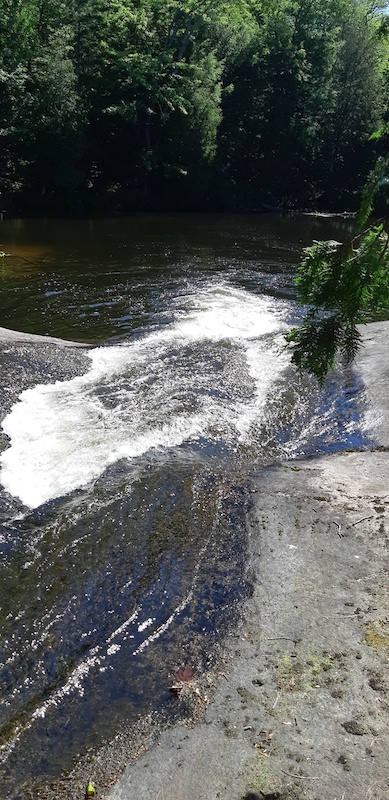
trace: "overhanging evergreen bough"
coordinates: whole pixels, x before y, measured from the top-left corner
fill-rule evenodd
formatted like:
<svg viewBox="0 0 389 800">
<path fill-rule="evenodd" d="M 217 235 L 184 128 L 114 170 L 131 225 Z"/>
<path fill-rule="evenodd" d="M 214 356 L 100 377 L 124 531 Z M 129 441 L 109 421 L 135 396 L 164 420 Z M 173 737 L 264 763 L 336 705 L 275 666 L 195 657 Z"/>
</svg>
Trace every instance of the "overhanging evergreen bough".
<svg viewBox="0 0 389 800">
<path fill-rule="evenodd" d="M 293 328 L 285 337 L 292 352 L 292 361 L 299 369 L 314 374 L 322 385 L 327 373 L 334 365 L 336 354 L 340 353 L 346 363 L 350 363 L 356 355 L 361 339 L 357 325 L 378 316 L 389 314 L 389 236 L 385 225 L 387 217 L 369 224 L 374 196 L 378 188 L 386 183 L 389 170 L 389 155 L 379 159 L 366 184 L 357 218 L 360 230 L 353 238 L 345 242 L 331 241 L 316 241 L 304 251 L 304 258 L 299 268 L 296 282 L 300 304 L 308 306 L 301 326 Z M 382 130 L 373 137 L 384 135 Z"/>
</svg>

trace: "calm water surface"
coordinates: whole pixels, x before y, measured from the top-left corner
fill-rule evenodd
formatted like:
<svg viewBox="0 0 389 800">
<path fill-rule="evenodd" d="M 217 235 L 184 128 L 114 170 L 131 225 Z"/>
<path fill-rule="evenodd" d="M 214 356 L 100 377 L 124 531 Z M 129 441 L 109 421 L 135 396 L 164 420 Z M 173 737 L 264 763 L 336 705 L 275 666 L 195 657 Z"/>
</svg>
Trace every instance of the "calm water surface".
<svg viewBox="0 0 389 800">
<path fill-rule="evenodd" d="M 152 709 L 174 707 L 169 692 L 169 673 L 184 663 L 206 668 L 215 645 L 234 618 L 240 600 L 249 589 L 245 569 L 247 489 L 252 472 L 273 461 L 365 443 L 359 427 L 360 388 L 352 371 L 337 370 L 321 393 L 310 379 L 300 380 L 290 366 L 282 335 L 298 318 L 293 279 L 302 248 L 316 238 L 340 238 L 353 222 L 306 217 L 168 215 L 139 216 L 117 220 L 81 221 L 5 221 L 0 228 L 0 248 L 12 255 L 1 260 L 1 324 L 6 327 L 83 342 L 94 347 L 62 350 L 52 345 L 2 345 L 0 352 L 2 375 L 0 398 L 3 419 L 0 506 L 1 590 L 0 633 L 0 728 L 2 797 L 16 799 L 67 769 L 87 748 L 96 748 Z"/>
</svg>

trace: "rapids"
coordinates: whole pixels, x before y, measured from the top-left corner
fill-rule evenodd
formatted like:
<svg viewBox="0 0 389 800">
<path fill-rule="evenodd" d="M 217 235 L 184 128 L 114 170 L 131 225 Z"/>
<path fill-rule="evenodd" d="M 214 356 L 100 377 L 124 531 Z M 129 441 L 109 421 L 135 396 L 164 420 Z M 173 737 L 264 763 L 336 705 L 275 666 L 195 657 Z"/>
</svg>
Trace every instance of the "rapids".
<svg viewBox="0 0 389 800">
<path fill-rule="evenodd" d="M 291 366 L 283 334 L 299 318 L 292 284 L 301 249 L 313 235 L 336 238 L 337 229 L 352 222 L 246 216 L 204 218 L 195 215 L 70 223 L 3 222 L 2 245 L 13 257 L 3 260 L 2 323 L 16 329 L 80 340 L 94 346 L 75 351 L 50 344 L 1 344 L 2 384 L 0 391 L 2 418 L 0 493 L 1 610 L 0 615 L 0 778 L 3 798 L 25 797 L 26 787 L 36 787 L 70 768 L 74 760 L 134 725 L 140 716 L 159 710 L 175 714 L 174 701 L 168 691 L 172 669 L 186 663 L 199 670 L 208 666 L 250 587 L 245 562 L 250 478 L 271 462 L 367 443 L 360 423 L 363 394 L 354 371 L 337 368 L 321 392 L 309 377 L 300 378 Z"/>
</svg>

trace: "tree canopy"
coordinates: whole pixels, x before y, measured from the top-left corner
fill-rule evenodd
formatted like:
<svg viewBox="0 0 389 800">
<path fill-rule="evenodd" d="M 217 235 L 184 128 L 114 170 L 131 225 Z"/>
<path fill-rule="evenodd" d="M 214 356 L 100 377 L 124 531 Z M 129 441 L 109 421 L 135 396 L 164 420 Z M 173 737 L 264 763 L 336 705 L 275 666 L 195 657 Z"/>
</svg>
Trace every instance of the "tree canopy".
<svg viewBox="0 0 389 800">
<path fill-rule="evenodd" d="M 382 12 L 387 3 L 371 3 L 364 0 L 69 0 L 3 0 L 0 9 L 0 184 L 2 208 L 20 212 L 87 213 L 168 207 L 193 209 L 256 208 L 262 203 L 286 207 L 351 206 L 372 165 L 376 146 L 367 140 L 370 132 L 386 122 L 388 95 L 388 17 Z"/>
</svg>

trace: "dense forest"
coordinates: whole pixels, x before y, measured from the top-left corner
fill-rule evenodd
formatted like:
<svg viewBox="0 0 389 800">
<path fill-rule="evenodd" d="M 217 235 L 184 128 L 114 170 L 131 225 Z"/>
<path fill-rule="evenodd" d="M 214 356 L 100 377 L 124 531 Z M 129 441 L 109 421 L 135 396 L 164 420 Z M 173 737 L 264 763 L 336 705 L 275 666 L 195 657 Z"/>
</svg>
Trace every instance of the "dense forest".
<svg viewBox="0 0 389 800">
<path fill-rule="evenodd" d="M 376 155 L 369 135 L 387 120 L 389 85 L 389 20 L 384 11 L 387 3 L 361 0 L 2 0 L 0 7 L 0 208 L 8 213 L 96 214 L 159 209 L 198 210 L 251 210 L 265 207 L 351 209 Z"/>
</svg>

